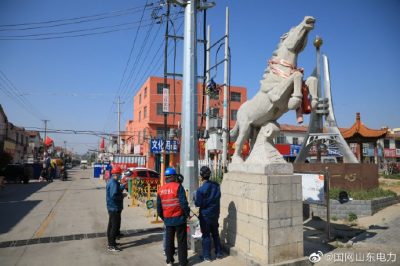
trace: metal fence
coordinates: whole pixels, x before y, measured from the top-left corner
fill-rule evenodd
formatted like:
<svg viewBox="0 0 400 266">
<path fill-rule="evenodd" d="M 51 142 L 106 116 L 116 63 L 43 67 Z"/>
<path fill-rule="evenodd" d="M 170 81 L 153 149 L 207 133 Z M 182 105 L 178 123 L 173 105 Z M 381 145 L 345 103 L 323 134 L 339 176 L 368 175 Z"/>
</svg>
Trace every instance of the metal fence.
<svg viewBox="0 0 400 266">
<path fill-rule="evenodd" d="M 205 160 L 200 160 L 198 161 L 199 173 L 202 166 L 207 166 L 209 167 L 211 171 L 211 175 L 210 180 L 214 181 L 218 183 L 221 183 L 223 178 L 223 174 L 222 161 L 220 160 L 217 161 L 213 160 L 209 160 L 208 162 Z"/>
</svg>

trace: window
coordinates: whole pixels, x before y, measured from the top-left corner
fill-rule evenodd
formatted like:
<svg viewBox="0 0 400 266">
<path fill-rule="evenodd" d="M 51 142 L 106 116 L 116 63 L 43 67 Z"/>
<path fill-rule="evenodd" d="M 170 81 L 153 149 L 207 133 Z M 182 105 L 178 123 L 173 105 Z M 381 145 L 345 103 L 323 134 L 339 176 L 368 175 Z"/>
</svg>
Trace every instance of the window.
<svg viewBox="0 0 400 266">
<path fill-rule="evenodd" d="M 276 139 L 276 143 L 279 144 L 285 144 L 286 142 L 286 137 L 282 134 L 280 134 Z"/>
<path fill-rule="evenodd" d="M 219 108 L 211 108 L 210 113 L 210 118 L 217 118 L 219 115 Z"/>
<path fill-rule="evenodd" d="M 396 149 L 400 149 L 400 140 L 395 140 L 395 147 Z"/>
<path fill-rule="evenodd" d="M 164 127 L 157 127 L 156 137 L 159 138 L 164 138 Z M 167 131 L 168 133 L 168 128 Z"/>
<path fill-rule="evenodd" d="M 157 115 L 163 115 L 163 104 L 161 103 L 157 103 Z"/>
<path fill-rule="evenodd" d="M 230 101 L 237 102 L 241 102 L 241 93 L 237 92 L 231 92 L 230 95 Z"/>
<path fill-rule="evenodd" d="M 141 120 L 141 111 L 139 111 L 138 121 L 140 122 Z"/>
<path fill-rule="evenodd" d="M 145 106 L 143 112 L 143 118 L 146 118 L 147 116 L 147 106 Z"/>
<path fill-rule="evenodd" d="M 147 136 L 146 135 L 146 128 L 144 128 L 143 131 L 143 138 L 145 141 Z"/>
<path fill-rule="evenodd" d="M 388 139 L 384 139 L 384 148 L 388 149 L 389 147 L 390 149 L 390 140 Z"/>
<path fill-rule="evenodd" d="M 162 95 L 163 93 L 164 83 L 157 83 L 157 94 L 161 94 Z M 170 88 L 169 84 L 166 84 L 168 89 Z"/>
<path fill-rule="evenodd" d="M 141 104 L 141 94 L 139 94 L 139 104 Z"/>
<path fill-rule="evenodd" d="M 16 142 L 18 145 L 19 138 L 19 134 L 17 132 L 16 134 Z"/>
<path fill-rule="evenodd" d="M 293 143 L 291 144 L 298 145 L 299 145 L 299 139 L 297 137 L 293 137 L 292 141 Z"/>
<path fill-rule="evenodd" d="M 144 90 L 144 98 L 148 97 L 147 96 L 147 87 L 145 87 Z"/>
<path fill-rule="evenodd" d="M 141 133 L 139 130 L 138 135 L 138 144 L 142 143 L 141 142 Z"/>
<path fill-rule="evenodd" d="M 237 111 L 239 110 L 231 110 L 231 118 L 229 118 L 233 121 L 236 121 L 237 119 Z"/>
<path fill-rule="evenodd" d="M 152 178 L 157 178 L 158 179 L 159 178 L 159 174 L 155 172 L 150 171 L 148 172 L 151 179 Z"/>
</svg>

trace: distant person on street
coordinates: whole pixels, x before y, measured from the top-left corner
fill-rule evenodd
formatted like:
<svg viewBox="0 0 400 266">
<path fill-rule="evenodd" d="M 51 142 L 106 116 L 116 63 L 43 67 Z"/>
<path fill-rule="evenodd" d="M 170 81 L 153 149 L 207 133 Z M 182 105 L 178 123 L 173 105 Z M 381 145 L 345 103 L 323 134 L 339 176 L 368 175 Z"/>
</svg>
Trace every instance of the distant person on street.
<svg viewBox="0 0 400 266">
<path fill-rule="evenodd" d="M 174 241 L 175 233 L 177 234 L 179 263 L 183 266 L 188 264 L 187 256 L 187 219 L 189 216 L 190 211 L 186 197 L 185 190 L 179 181 L 178 176 L 174 168 L 166 168 L 165 175 L 166 182 L 159 190 L 157 197 L 157 211 L 158 215 L 164 222 L 166 229 L 166 261 L 167 265 L 172 265 L 174 262 Z"/>
<path fill-rule="evenodd" d="M 118 236 L 121 223 L 121 214 L 123 207 L 123 198 L 127 195 L 122 192 L 119 182 L 118 183 L 119 176 L 122 172 L 121 168 L 117 167 L 113 167 L 112 172 L 111 171 L 112 177 L 107 183 L 106 188 L 106 196 L 107 208 L 109 216 L 109 221 L 107 230 L 108 244 L 108 251 L 117 252 L 121 251 L 121 249 L 117 247 L 116 239 Z"/>
<path fill-rule="evenodd" d="M 218 183 L 209 180 L 211 175 L 211 171 L 209 167 L 203 166 L 200 170 L 200 176 L 203 183 L 201 187 L 197 190 L 195 198 L 195 206 L 200 208 L 199 218 L 202 235 L 202 252 L 203 250 L 202 259 L 205 261 L 211 261 L 211 234 L 214 243 L 216 258 L 222 258 L 223 256 L 218 229 L 219 225 L 218 222 L 220 211 L 220 200 L 221 196 L 220 187 Z"/>
</svg>

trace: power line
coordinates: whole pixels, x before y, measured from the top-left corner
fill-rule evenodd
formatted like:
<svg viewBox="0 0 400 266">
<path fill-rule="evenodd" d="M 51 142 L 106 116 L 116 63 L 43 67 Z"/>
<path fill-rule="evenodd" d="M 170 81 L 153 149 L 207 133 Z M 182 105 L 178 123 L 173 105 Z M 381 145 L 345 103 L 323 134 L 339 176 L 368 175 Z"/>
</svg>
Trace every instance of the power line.
<svg viewBox="0 0 400 266">
<path fill-rule="evenodd" d="M 61 39 L 65 38 L 82 37 L 94 35 L 104 34 L 116 32 L 120 31 L 131 30 L 137 28 L 137 26 L 134 27 L 129 27 L 117 29 L 101 31 L 102 32 L 96 32 L 80 34 L 71 35 L 59 36 L 46 37 L 34 38 L 4 38 L 0 36 L 0 41 L 31 41 L 42 40 Z M 148 25 L 141 26 L 144 27 L 151 26 L 151 24 L 146 24 Z"/>
<path fill-rule="evenodd" d="M 14 24 L 10 24 L 0 25 L 0 28 L 5 27 L 15 27 L 29 25 L 37 25 L 53 23 L 68 21 L 80 20 L 84 19 L 97 18 L 93 20 L 97 20 L 100 19 L 96 17 L 106 17 L 104 18 L 119 16 L 121 12 L 124 16 L 127 13 L 131 13 L 131 12 L 141 8 L 144 6 L 136 6 L 138 7 L 133 7 L 131 8 L 114 11 L 103 13 L 93 15 L 83 16 L 71 18 L 52 20 L 37 22 L 33 22 Z M 154 3 L 147 4 L 147 1 L 145 7 L 148 6 L 152 6 Z M 70 24 L 82 22 L 80 21 L 78 22 L 71 22 Z M 0 31 L 8 30 L 10 29 L 0 29 Z M 12 29 L 15 30 L 19 30 L 17 29 Z M 92 21 L 92 20 L 88 20 L 88 21 Z"/>
<path fill-rule="evenodd" d="M 23 96 L 23 95 L 5 74 L 4 72 L 0 70 L 0 80 L 3 84 L 0 88 L 2 90 L 20 107 L 24 109 L 30 114 L 34 116 L 39 119 L 44 116 Z"/>
</svg>

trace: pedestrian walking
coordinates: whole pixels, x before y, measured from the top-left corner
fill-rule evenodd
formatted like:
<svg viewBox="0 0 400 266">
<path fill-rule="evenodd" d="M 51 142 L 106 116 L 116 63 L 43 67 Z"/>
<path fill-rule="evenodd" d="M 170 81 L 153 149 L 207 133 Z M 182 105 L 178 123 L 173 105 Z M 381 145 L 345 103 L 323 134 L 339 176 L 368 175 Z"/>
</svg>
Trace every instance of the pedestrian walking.
<svg viewBox="0 0 400 266">
<path fill-rule="evenodd" d="M 203 253 L 201 257 L 204 261 L 211 261 L 211 235 L 213 240 L 215 249 L 215 254 L 218 259 L 223 257 L 223 253 L 222 251 L 218 229 L 219 225 L 218 222 L 220 211 L 220 200 L 221 196 L 220 187 L 218 183 L 209 180 L 211 175 L 211 171 L 209 167 L 203 166 L 200 170 L 200 176 L 203 183 L 201 187 L 197 190 L 195 198 L 195 206 L 200 208 L 199 218 L 202 235 L 202 251 Z"/>
<path fill-rule="evenodd" d="M 178 180 L 178 176 L 174 168 L 166 168 L 165 175 L 166 183 L 159 190 L 157 197 L 157 212 L 159 216 L 164 222 L 166 229 L 166 261 L 167 265 L 172 265 L 174 262 L 174 244 L 175 232 L 177 236 L 179 264 L 183 266 L 188 264 L 187 255 L 187 219 L 189 216 L 190 211 L 186 197 L 185 191 L 182 185 Z"/>
<path fill-rule="evenodd" d="M 108 251 L 117 252 L 121 251 L 121 249 L 117 247 L 116 239 L 119 233 L 121 222 L 121 214 L 123 207 L 123 198 L 127 195 L 122 192 L 119 182 L 118 183 L 119 176 L 122 172 L 121 168 L 117 167 L 114 167 L 111 172 L 112 176 L 107 183 L 106 190 L 106 198 L 107 208 L 109 216 L 108 229 L 107 227 L 108 247 Z"/>
</svg>

